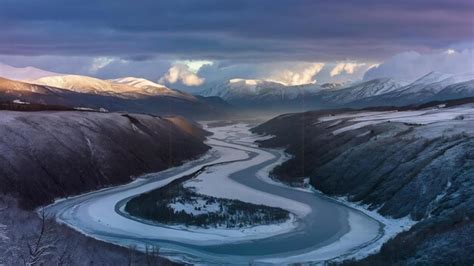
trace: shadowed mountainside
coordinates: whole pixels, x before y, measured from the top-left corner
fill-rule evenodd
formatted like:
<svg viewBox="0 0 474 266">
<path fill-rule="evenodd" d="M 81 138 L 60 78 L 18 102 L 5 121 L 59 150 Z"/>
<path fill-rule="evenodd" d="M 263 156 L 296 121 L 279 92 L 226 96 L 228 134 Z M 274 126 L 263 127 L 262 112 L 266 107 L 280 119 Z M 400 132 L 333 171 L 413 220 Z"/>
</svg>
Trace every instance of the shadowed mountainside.
<svg viewBox="0 0 474 266">
<path fill-rule="evenodd" d="M 180 164 L 184 160 L 191 159 L 206 152 L 208 148 L 203 142 L 206 132 L 196 125 L 176 117 L 159 117 L 147 115 L 87 112 L 18 112 L 2 111 L 0 117 L 0 180 L 2 193 L 10 194 L 19 199 L 22 207 L 32 208 L 49 203 L 55 199 L 130 181 L 132 176 L 158 171 Z"/>
<path fill-rule="evenodd" d="M 373 265 L 380 264 L 471 264 L 474 260 L 474 247 L 471 242 L 474 230 L 474 106 L 473 103 L 445 108 L 434 108 L 400 111 L 386 109 L 377 111 L 359 110 L 329 110 L 283 115 L 275 118 L 253 129 L 257 133 L 275 135 L 272 139 L 261 141 L 261 145 L 267 147 L 287 147 L 286 151 L 295 156 L 275 169 L 272 174 L 277 178 L 288 183 L 301 183 L 304 177 L 309 177 L 311 185 L 327 194 L 337 196 L 348 196 L 349 200 L 367 204 L 370 209 L 377 209 L 381 214 L 397 218 L 408 216 L 419 222 L 408 231 L 399 235 L 385 244 L 380 252 L 361 261 L 349 263 Z M 449 106 L 456 105 L 450 101 Z"/>
</svg>

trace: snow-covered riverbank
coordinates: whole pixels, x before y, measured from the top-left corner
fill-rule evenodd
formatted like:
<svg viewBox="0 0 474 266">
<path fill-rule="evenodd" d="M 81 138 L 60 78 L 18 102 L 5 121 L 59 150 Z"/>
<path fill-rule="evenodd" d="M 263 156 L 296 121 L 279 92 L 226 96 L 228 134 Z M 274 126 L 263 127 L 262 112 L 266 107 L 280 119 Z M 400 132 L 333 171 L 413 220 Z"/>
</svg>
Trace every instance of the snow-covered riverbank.
<svg viewBox="0 0 474 266">
<path fill-rule="evenodd" d="M 324 255 L 328 260 L 340 256 L 380 237 L 379 223 L 365 215 L 304 190 L 287 187 L 268 178 L 268 171 L 287 158 L 281 151 L 275 151 L 260 149 L 253 144 L 257 136 L 250 134 L 248 125 L 236 124 L 207 129 L 215 133 L 207 142 L 213 149 L 207 157 L 161 173 L 147 175 L 130 184 L 87 194 L 57 202 L 47 208 L 48 213 L 54 215 L 58 221 L 94 238 L 124 246 L 134 246 L 140 250 L 151 244 L 160 246 L 162 255 L 179 261 L 190 262 L 204 261 L 213 262 L 225 262 L 231 260 L 236 263 L 260 262 L 283 263 L 314 261 Z M 187 227 L 178 225 L 174 226 L 159 225 L 137 219 L 123 213 L 123 203 L 130 197 L 163 186 L 180 177 L 196 172 L 206 165 L 213 165 L 194 178 L 186 182 L 185 186 L 194 188 L 198 193 L 222 198 L 235 199 L 251 203 L 283 208 L 292 213 L 291 219 L 284 223 L 258 226 L 240 229 Z M 290 248 L 285 240 L 295 243 Z"/>
</svg>

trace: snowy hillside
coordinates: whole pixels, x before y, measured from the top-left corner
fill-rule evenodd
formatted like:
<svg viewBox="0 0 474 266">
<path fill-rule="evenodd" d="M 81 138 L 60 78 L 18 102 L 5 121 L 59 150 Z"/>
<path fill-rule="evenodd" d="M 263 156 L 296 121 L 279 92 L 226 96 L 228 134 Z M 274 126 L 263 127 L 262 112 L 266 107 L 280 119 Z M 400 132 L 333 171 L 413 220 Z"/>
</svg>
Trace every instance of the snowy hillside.
<svg viewBox="0 0 474 266">
<path fill-rule="evenodd" d="M 125 84 L 120 84 L 87 77 L 73 76 L 69 78 L 54 77 L 42 79 L 47 83 L 52 85 L 41 85 L 11 80 L 0 78 L 0 103 L 26 102 L 43 105 L 52 106 L 52 105 L 70 108 L 83 108 L 99 110 L 103 108 L 109 111 L 114 111 L 142 113 L 148 113 L 158 115 L 181 115 L 194 118 L 210 118 L 223 117 L 229 114 L 231 108 L 224 102 L 213 99 L 208 99 L 204 97 L 197 97 L 176 91 L 164 95 L 159 92 L 163 88 L 156 88 L 158 95 L 152 95 L 146 91 L 155 89 L 150 87 L 142 88 L 133 87 Z M 108 91 L 119 88 L 126 92 L 120 93 Z M 60 85 L 67 89 L 53 87 L 53 85 Z"/>
<path fill-rule="evenodd" d="M 465 82 L 470 80 L 474 80 L 474 73 L 466 73 L 461 75 L 457 75 L 447 74 L 436 72 L 431 72 L 426 75 L 406 86 L 400 90 L 399 95 L 410 94 L 415 94 L 430 93 L 434 95 L 442 90 L 448 86 L 453 84 Z"/>
<path fill-rule="evenodd" d="M 468 104 L 456 105 L 463 101 L 448 101 L 444 104 L 428 108 L 399 111 L 390 107 L 385 111 L 329 110 L 283 115 L 275 118 L 255 128 L 254 132 L 276 136 L 261 142 L 264 147 L 285 147 L 294 157 L 273 170 L 273 176 L 287 183 L 298 183 L 309 177 L 311 184 L 318 190 L 326 194 L 340 197 L 372 209 L 385 216 L 395 218 L 409 218 L 418 222 L 408 232 L 402 233 L 387 242 L 378 253 L 364 260 L 362 265 L 383 265 L 387 264 L 402 265 L 442 265 L 457 264 L 462 265 L 474 260 L 471 243 L 474 232 L 473 220 L 474 216 L 474 163 L 473 159 L 474 141 L 474 106 L 472 98 Z M 460 262 L 453 263 L 454 258 Z"/>
<path fill-rule="evenodd" d="M 287 86 L 283 84 L 271 81 L 259 80 L 232 79 L 225 83 L 208 89 L 201 94 L 207 96 L 218 96 L 232 103 L 258 106 L 259 103 L 273 104 L 292 104 L 296 107 L 302 105 L 304 99 L 307 105 L 315 108 L 329 106 L 341 105 L 361 99 L 387 93 L 399 89 L 402 85 L 391 79 L 377 79 L 365 82 L 341 84 L 340 83 L 322 84 L 310 84 L 294 86 Z"/>
<path fill-rule="evenodd" d="M 305 96 L 303 95 L 313 94 L 323 89 L 320 86 L 312 84 L 295 86 L 286 86 L 281 83 L 263 80 L 239 79 L 232 79 L 227 82 L 207 90 L 202 93 L 203 96 L 217 96 L 229 101 L 269 101 L 292 100 Z"/>
<path fill-rule="evenodd" d="M 4 93 L 12 95 L 18 94 L 16 95 L 21 96 L 23 92 L 24 93 L 30 92 L 32 93 L 43 94 L 47 94 L 62 91 L 52 87 L 38 85 L 7 79 L 0 77 L 0 93 Z"/>
<path fill-rule="evenodd" d="M 474 95 L 474 79 L 465 82 L 457 83 L 448 86 L 443 89 L 435 95 L 436 100 L 443 99 L 453 99 L 461 97 L 473 97 Z"/>
<path fill-rule="evenodd" d="M 192 95 L 175 90 L 169 88 L 161 84 L 159 84 L 143 78 L 129 77 L 122 78 L 114 79 L 108 81 L 118 84 L 128 85 L 139 90 L 134 91 L 141 94 L 145 94 L 151 96 L 168 96 L 181 98 L 185 98 L 189 100 L 196 100 L 196 98 Z"/>
<path fill-rule="evenodd" d="M 34 83 L 49 86 L 65 89 L 81 93 L 89 93 L 103 95 L 118 96 L 126 98 L 130 97 L 130 95 L 135 93 L 139 93 L 140 89 L 124 84 L 114 83 L 107 81 L 91 77 L 75 75 L 67 75 L 63 76 L 57 76 L 45 77 L 34 81 Z"/>
<path fill-rule="evenodd" d="M 437 72 L 431 72 L 410 84 L 409 84 L 387 93 L 361 99 L 353 104 L 360 106 L 391 105 L 398 105 L 419 104 L 435 100 L 443 100 L 467 97 L 474 97 L 474 73 L 467 73 L 459 75 L 446 74 Z"/>
<path fill-rule="evenodd" d="M 369 81 L 357 83 L 345 88 L 337 90 L 331 90 L 322 92 L 320 96 L 323 102 L 329 102 L 335 104 L 343 104 L 366 98 L 375 96 L 380 95 L 391 92 L 396 91 L 401 87 L 401 84 L 391 79 L 375 79 Z"/>
<path fill-rule="evenodd" d="M 153 96 L 164 96 L 180 98 L 195 101 L 196 99 L 194 96 L 174 90 L 148 80 L 140 78 L 129 77 L 110 80 L 103 80 L 96 78 L 86 76 L 72 75 L 67 75 L 63 76 L 57 76 L 45 77 L 34 81 L 35 83 L 69 90 L 80 93 L 85 93 L 117 97 L 129 99 L 135 99 Z"/>
<path fill-rule="evenodd" d="M 474 89 L 469 81 L 474 80 L 474 73 L 467 73 L 454 75 L 436 72 L 430 72 L 408 85 L 389 78 L 381 78 L 360 82 L 341 84 L 311 84 L 296 86 L 287 86 L 283 84 L 271 81 L 259 80 L 232 79 L 220 85 L 205 90 L 202 94 L 206 96 L 218 96 L 236 105 L 255 108 L 273 108 L 277 106 L 284 106 L 296 109 L 304 108 L 308 110 L 325 108 L 354 107 L 363 107 L 383 105 L 401 105 L 418 104 L 430 101 L 474 96 Z"/>
<path fill-rule="evenodd" d="M 0 192 L 11 194 L 18 198 L 24 207 L 30 208 L 50 202 L 55 198 L 68 196 L 114 184 L 129 182 L 132 176 L 164 169 L 205 152 L 208 148 L 203 142 L 205 132 L 192 123 L 182 118 L 163 118 L 147 115 L 67 111 L 63 112 L 20 112 L 0 111 L 0 134 L 3 138 L 0 142 L 0 151 L 3 158 L 0 162 Z"/>
<path fill-rule="evenodd" d="M 23 81 L 29 81 L 38 79 L 43 77 L 59 75 L 60 74 L 56 73 L 29 66 L 27 67 L 15 67 L 0 63 L 0 77 L 3 77 L 9 79 Z"/>
<path fill-rule="evenodd" d="M 141 78 L 131 77 L 123 77 L 125 78 L 120 78 L 109 80 L 116 83 L 131 85 L 130 86 L 138 88 L 144 88 L 148 87 L 161 88 L 163 92 L 164 91 L 171 91 L 171 89 L 170 89 L 165 86 L 161 84 L 158 84 L 149 80 Z"/>
</svg>

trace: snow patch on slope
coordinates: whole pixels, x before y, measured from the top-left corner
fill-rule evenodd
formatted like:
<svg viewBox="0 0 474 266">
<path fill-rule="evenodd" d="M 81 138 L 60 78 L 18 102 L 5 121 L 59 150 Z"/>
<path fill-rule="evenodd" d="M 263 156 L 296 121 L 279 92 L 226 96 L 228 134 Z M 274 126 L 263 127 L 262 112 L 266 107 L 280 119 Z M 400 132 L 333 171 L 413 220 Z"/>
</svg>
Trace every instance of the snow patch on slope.
<svg viewBox="0 0 474 266">
<path fill-rule="evenodd" d="M 324 116 L 318 119 L 323 122 L 341 119 L 348 119 L 347 123 L 353 122 L 353 124 L 334 130 L 332 133 L 336 135 L 352 130 L 358 129 L 369 125 L 373 125 L 388 122 L 397 122 L 414 124 L 419 125 L 424 125 L 438 123 L 445 123 L 462 117 L 463 120 L 474 120 L 474 105 L 465 105 L 452 108 L 428 109 L 413 111 L 404 111 L 396 112 L 398 111 L 380 112 L 364 112 L 331 116 Z"/>
</svg>

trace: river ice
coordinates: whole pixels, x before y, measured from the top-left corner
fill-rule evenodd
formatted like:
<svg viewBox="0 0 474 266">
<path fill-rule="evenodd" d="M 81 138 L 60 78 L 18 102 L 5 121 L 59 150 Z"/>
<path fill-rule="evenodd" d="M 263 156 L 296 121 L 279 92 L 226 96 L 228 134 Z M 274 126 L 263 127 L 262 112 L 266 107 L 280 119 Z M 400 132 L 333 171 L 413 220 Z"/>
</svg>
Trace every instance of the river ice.
<svg viewBox="0 0 474 266">
<path fill-rule="evenodd" d="M 199 160 L 187 163 L 182 166 L 159 173 L 147 175 L 128 184 L 58 201 L 46 208 L 47 213 L 54 215 L 57 220 L 91 237 L 124 246 L 133 246 L 142 250 L 151 242 L 155 242 L 161 247 L 160 254 L 174 260 L 184 262 L 195 262 L 197 256 L 211 260 L 226 261 L 226 257 L 196 250 L 192 246 L 199 247 L 236 243 L 252 243 L 248 240 L 257 241 L 253 250 L 258 250 L 258 239 L 267 240 L 279 235 L 289 235 L 298 238 L 298 231 L 303 229 L 300 224 L 312 211 L 318 218 L 318 209 L 297 200 L 288 198 L 283 194 L 275 194 L 250 187 L 231 177 L 238 172 L 257 167 L 252 174 L 269 186 L 288 190 L 295 194 L 302 193 L 321 204 L 325 204 L 326 199 L 313 196 L 313 192 L 298 188 L 289 188 L 269 178 L 268 173 L 272 168 L 288 158 L 281 150 L 268 151 L 257 147 L 253 142 L 258 136 L 252 135 L 246 124 L 236 124 L 227 126 L 207 129 L 215 133 L 206 143 L 213 148 L 208 155 Z M 211 167 L 196 177 L 186 182 L 185 186 L 192 187 L 199 193 L 222 198 L 237 199 L 251 203 L 283 208 L 291 212 L 291 219 L 283 223 L 257 226 L 240 229 L 187 227 L 180 225 L 171 226 L 155 224 L 132 217 L 123 212 L 123 203 L 130 197 L 165 185 L 177 178 L 195 172 L 205 165 L 227 162 L 228 163 Z M 347 220 L 340 220 L 345 216 L 340 216 L 332 224 L 341 223 L 341 229 L 334 231 L 334 236 L 328 234 L 323 244 L 311 251 L 311 246 L 303 250 L 296 250 L 283 255 L 277 254 L 270 256 L 274 263 L 288 263 L 317 260 L 315 256 L 331 259 L 341 256 L 379 238 L 380 234 L 378 222 L 358 211 L 354 211 L 349 208 L 339 206 L 339 212 L 346 212 Z M 260 258 L 254 254 L 248 259 L 255 262 L 268 261 L 269 255 Z M 232 255 L 228 259 L 245 262 L 245 258 Z M 176 206 L 175 207 L 189 209 L 190 206 Z M 279 243 L 284 246 L 289 243 Z"/>
</svg>

